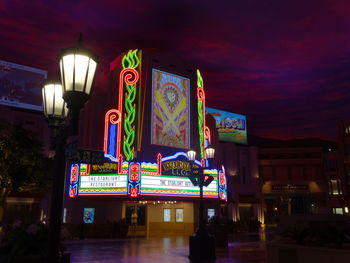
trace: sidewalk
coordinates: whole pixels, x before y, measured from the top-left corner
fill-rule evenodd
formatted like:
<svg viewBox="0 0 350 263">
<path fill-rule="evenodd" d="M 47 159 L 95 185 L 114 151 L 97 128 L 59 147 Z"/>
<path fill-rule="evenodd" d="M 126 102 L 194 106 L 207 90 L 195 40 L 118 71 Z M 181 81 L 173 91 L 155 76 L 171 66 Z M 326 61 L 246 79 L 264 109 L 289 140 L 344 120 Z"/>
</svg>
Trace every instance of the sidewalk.
<svg viewBox="0 0 350 263">
<path fill-rule="evenodd" d="M 64 243 L 68 251 L 72 253 L 71 258 L 71 263 L 113 263 L 111 262 L 129 263 L 189 263 L 188 254 L 188 237 L 165 237 L 163 238 L 152 238 L 148 239 L 144 238 L 114 239 L 97 239 L 77 240 L 67 241 Z M 229 249 L 217 249 L 217 258 L 215 262 L 220 263 L 265 263 L 266 254 L 265 247 L 265 242 L 261 241 L 255 242 L 229 243 Z"/>
</svg>

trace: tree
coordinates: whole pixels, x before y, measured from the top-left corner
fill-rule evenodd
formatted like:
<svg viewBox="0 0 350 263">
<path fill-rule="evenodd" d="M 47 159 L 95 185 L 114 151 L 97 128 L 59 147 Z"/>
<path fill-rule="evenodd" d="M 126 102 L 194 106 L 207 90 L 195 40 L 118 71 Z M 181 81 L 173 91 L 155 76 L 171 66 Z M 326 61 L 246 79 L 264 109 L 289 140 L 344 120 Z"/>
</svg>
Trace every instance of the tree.
<svg viewBox="0 0 350 263">
<path fill-rule="evenodd" d="M 6 197 L 12 192 L 40 192 L 48 190 L 51 182 L 50 176 L 51 174 L 52 160 L 45 156 L 42 152 L 42 143 L 38 140 L 33 132 L 28 131 L 20 125 L 11 125 L 7 123 L 1 123 L 0 126 L 0 222 L 2 222 L 6 208 Z"/>
</svg>

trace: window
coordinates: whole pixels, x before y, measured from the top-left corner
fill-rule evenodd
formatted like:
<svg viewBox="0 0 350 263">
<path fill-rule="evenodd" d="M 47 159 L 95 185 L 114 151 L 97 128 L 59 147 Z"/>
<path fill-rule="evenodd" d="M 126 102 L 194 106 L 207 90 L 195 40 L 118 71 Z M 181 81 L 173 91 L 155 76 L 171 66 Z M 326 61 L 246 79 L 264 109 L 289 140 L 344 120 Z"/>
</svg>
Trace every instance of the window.
<svg viewBox="0 0 350 263">
<path fill-rule="evenodd" d="M 181 209 L 176 209 L 176 222 L 184 222 L 184 217 L 183 219 L 184 213 L 184 209 L 180 208 Z"/>
<path fill-rule="evenodd" d="M 348 135 L 350 134 L 350 126 L 349 126 L 345 128 L 345 134 Z"/>
<path fill-rule="evenodd" d="M 208 219 L 209 219 L 214 216 L 215 216 L 215 209 L 209 208 L 207 209 L 207 213 Z"/>
<path fill-rule="evenodd" d="M 83 218 L 83 222 L 87 224 L 94 223 L 95 208 L 84 208 Z"/>
<path fill-rule="evenodd" d="M 338 214 L 343 215 L 343 209 L 341 208 L 333 208 L 333 214 Z"/>
<path fill-rule="evenodd" d="M 341 184 L 339 179 L 337 180 L 330 180 L 329 183 L 329 194 L 332 195 L 341 195 L 342 193 Z"/>
<path fill-rule="evenodd" d="M 326 168 L 324 168 L 326 172 L 333 172 L 337 171 L 337 160 L 333 160 L 333 159 L 331 160 L 326 160 L 324 164 L 324 167 Z"/>
<path fill-rule="evenodd" d="M 163 210 L 163 221 L 166 222 L 170 222 L 171 220 L 171 209 L 166 208 L 164 209 Z"/>
<path fill-rule="evenodd" d="M 62 223 L 65 224 L 66 222 L 67 208 L 64 208 L 63 211 Z"/>
<path fill-rule="evenodd" d="M 246 184 L 246 168 L 247 167 L 243 166 L 241 168 L 241 182 L 242 184 Z"/>
</svg>

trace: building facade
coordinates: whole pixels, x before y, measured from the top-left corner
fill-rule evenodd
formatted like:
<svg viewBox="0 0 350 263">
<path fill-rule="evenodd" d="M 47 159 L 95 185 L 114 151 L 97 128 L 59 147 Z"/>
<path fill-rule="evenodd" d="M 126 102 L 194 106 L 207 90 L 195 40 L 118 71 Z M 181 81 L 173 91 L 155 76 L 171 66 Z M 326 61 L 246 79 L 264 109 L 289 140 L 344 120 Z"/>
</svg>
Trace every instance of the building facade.
<svg viewBox="0 0 350 263">
<path fill-rule="evenodd" d="M 204 84 L 200 72 L 172 55 L 152 50 L 131 50 L 111 63 L 109 71 L 101 82 L 96 85 L 96 89 L 84 111 L 81 119 L 79 144 L 81 148 L 98 149 L 104 152 L 105 158 L 102 164 L 88 164 L 77 162 L 70 163 L 67 167 L 64 220 L 69 228 L 73 231 L 82 227 L 96 237 L 100 231 L 98 227 L 102 228 L 112 222 L 120 222 L 124 220 L 130 225 L 129 235 L 188 235 L 193 233 L 196 227 L 199 193 L 199 187 L 193 185 L 189 177 L 194 169 L 202 171 L 206 178 L 212 177 L 213 181 L 204 187 L 205 209 L 208 218 L 219 214 L 221 205 L 227 201 L 227 186 L 224 166 L 215 158 L 212 167 L 208 167 L 208 161 L 205 157 L 205 148 L 210 145 L 218 145 L 210 135 L 215 132 L 206 123 Z M 186 152 L 191 149 L 197 152 L 196 160 L 190 165 Z"/>
<path fill-rule="evenodd" d="M 341 194 L 337 177 L 337 153 L 333 147 L 317 147 L 289 147 L 267 148 L 259 148 L 259 167 L 262 180 L 262 190 L 265 219 L 267 224 L 271 224 L 278 223 L 280 215 L 311 214 L 327 214 L 334 213 L 332 207 L 336 206 L 334 197 Z"/>
<path fill-rule="evenodd" d="M 43 70 L 14 63 L 0 60 L 0 123 L 6 123 L 11 126 L 20 125 L 27 130 L 35 134 L 37 139 L 42 142 L 42 150 L 45 154 L 49 154 L 49 132 L 41 104 L 41 83 L 47 77 L 47 72 Z M 3 223 L 7 224 L 19 219 L 26 223 L 44 218 L 47 213 L 48 207 L 48 203 L 44 193 L 32 193 L 26 192 L 24 193 L 10 193 L 6 201 L 6 212 L 0 208 L 0 219 L 4 213 Z"/>
</svg>

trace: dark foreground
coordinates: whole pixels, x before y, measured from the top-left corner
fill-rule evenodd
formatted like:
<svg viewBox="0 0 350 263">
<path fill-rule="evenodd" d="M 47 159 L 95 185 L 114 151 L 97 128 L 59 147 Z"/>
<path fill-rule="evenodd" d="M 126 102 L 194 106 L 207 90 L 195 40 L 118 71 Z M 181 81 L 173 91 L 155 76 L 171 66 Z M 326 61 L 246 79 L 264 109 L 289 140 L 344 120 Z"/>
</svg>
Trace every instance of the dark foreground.
<svg viewBox="0 0 350 263">
<path fill-rule="evenodd" d="M 165 237 L 161 238 L 148 238 L 112 239 L 93 239 L 68 241 L 64 242 L 67 249 L 71 254 L 71 263 L 109 263 L 116 262 L 120 263 L 133 262 L 137 263 L 141 262 L 162 263 L 186 263 L 191 261 L 188 258 L 188 237 Z M 217 258 L 215 262 L 220 263 L 228 262 L 237 263 L 247 263 L 251 262 L 258 263 L 265 263 L 266 254 L 264 241 L 255 241 L 253 242 L 229 242 L 229 249 L 217 249 Z"/>
</svg>

